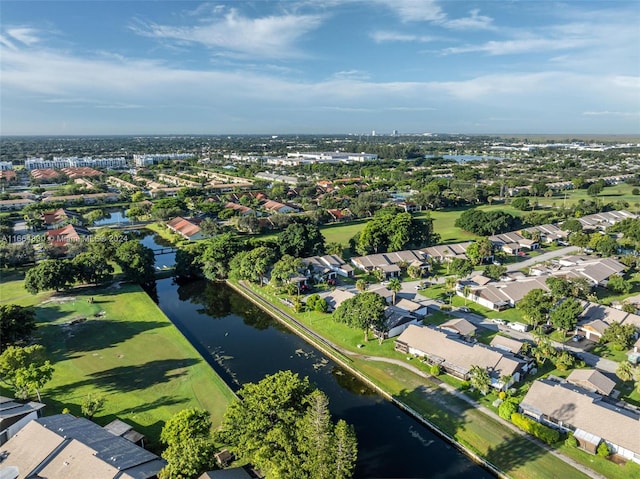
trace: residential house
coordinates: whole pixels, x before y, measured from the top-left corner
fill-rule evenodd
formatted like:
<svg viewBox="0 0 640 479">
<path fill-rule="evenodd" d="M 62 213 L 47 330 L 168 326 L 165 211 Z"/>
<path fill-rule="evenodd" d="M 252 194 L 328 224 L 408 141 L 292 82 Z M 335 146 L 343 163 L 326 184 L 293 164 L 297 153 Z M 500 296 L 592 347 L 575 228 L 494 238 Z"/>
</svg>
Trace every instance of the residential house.
<svg viewBox="0 0 640 479">
<path fill-rule="evenodd" d="M 199 225 L 200 221 L 199 219 L 188 219 L 178 216 L 167 222 L 167 227 L 174 232 L 180 235 L 184 238 L 191 241 L 203 239 L 204 235 L 201 230 Z"/>
<path fill-rule="evenodd" d="M 394 306 L 405 311 L 410 313 L 418 318 L 422 318 L 426 317 L 429 313 L 428 306 L 419 303 L 405 298 L 401 298 L 396 301 Z"/>
<path fill-rule="evenodd" d="M 352 266 L 346 263 L 343 259 L 336 255 L 324 255 L 322 256 L 316 256 L 305 258 L 302 260 L 312 272 L 312 274 L 320 276 L 318 279 L 335 279 L 336 275 L 338 275 L 346 278 L 350 278 L 354 276 L 354 270 Z"/>
<path fill-rule="evenodd" d="M 465 319 L 461 318 L 454 318 L 439 325 L 439 328 L 443 330 L 458 334 L 461 336 L 470 337 L 474 335 L 477 329 L 473 324 Z"/>
<path fill-rule="evenodd" d="M 224 206 L 225 208 L 232 209 L 237 212 L 240 216 L 246 216 L 251 214 L 255 214 L 255 211 L 251 208 L 237 203 L 231 202 L 227 202 Z"/>
<path fill-rule="evenodd" d="M 385 329 L 382 334 L 384 338 L 389 338 L 398 336 L 410 325 L 418 325 L 420 320 L 420 319 L 403 309 L 393 306 L 388 306 L 385 310 Z M 381 333 L 374 330 L 374 334 L 379 337 Z"/>
<path fill-rule="evenodd" d="M 394 293 L 385 286 L 383 285 L 374 285 L 368 289 L 367 292 L 375 293 L 379 295 L 384 299 L 387 304 L 391 305 L 393 301 L 393 297 Z"/>
<path fill-rule="evenodd" d="M 320 297 L 325 299 L 328 307 L 328 311 L 335 311 L 339 307 L 342 302 L 355 296 L 355 293 L 341 289 L 334 289 L 333 291 L 325 292 L 319 294 Z"/>
<path fill-rule="evenodd" d="M 77 225 L 69 224 L 61 228 L 48 230 L 46 233 L 47 242 L 55 246 L 62 247 L 66 247 L 68 243 L 81 241 L 92 234 L 87 228 Z"/>
<path fill-rule="evenodd" d="M 522 350 L 524 346 L 524 342 L 500 334 L 496 334 L 492 339 L 489 345 L 495 349 L 503 350 L 515 355 L 519 355 Z"/>
<path fill-rule="evenodd" d="M 282 214 L 293 213 L 299 211 L 293 207 L 273 200 L 265 199 L 260 202 L 260 206 L 266 210 L 272 213 L 278 213 Z"/>
<path fill-rule="evenodd" d="M 453 244 L 433 246 L 421 249 L 421 250 L 427 257 L 432 259 L 437 262 L 442 263 L 449 261 L 455 258 L 468 259 L 466 255 L 466 250 L 472 241 Z"/>
<path fill-rule="evenodd" d="M 166 464 L 161 458 L 123 438 L 113 434 L 85 418 L 77 418 L 66 413 L 34 419 L 24 426 L 19 432 L 3 445 L 4 458 L 2 468 L 14 467 L 19 470 L 17 479 L 23 479 L 39 477 L 50 479 L 84 478 L 101 479 L 153 479 Z"/>
<path fill-rule="evenodd" d="M 0 395 L 0 446 L 6 442 L 29 422 L 34 419 L 41 417 L 45 404 L 37 402 L 21 402 Z"/>
<path fill-rule="evenodd" d="M 638 330 L 640 327 L 640 316 L 632 313 L 627 313 L 623 311 L 600 304 L 584 302 L 585 307 L 578 319 L 577 329 L 583 333 L 587 339 L 594 341 L 598 341 L 608 327 L 615 322 L 623 324 L 633 324 Z"/>
<path fill-rule="evenodd" d="M 549 290 L 545 282 L 546 278 L 538 277 L 530 278 L 528 277 L 521 280 L 496 282 L 489 283 L 484 286 L 474 287 L 467 282 L 466 285 L 471 286 L 471 292 L 466 298 L 488 308 L 495 310 L 502 310 L 508 307 L 514 307 L 526 294 L 535 289 Z M 459 283 L 456 289 L 456 294 L 463 297 L 465 292 L 464 288 L 465 284 Z"/>
<path fill-rule="evenodd" d="M 17 199 L 0 200 L 0 211 L 19 210 L 28 205 L 35 203 L 35 201 L 31 199 L 27 198 L 20 198 Z"/>
<path fill-rule="evenodd" d="M 638 216 L 622 209 L 618 211 L 603 212 L 585 216 L 577 219 L 582 225 L 584 230 L 603 230 L 625 219 L 636 219 Z"/>
<path fill-rule="evenodd" d="M 365 271 L 371 271 L 378 270 L 383 272 L 386 280 L 393 277 L 399 277 L 401 273 L 400 265 L 415 265 L 426 271 L 428 267 L 425 254 L 420 250 L 404 250 L 402 251 L 374 254 L 352 258 L 351 261 L 355 267 Z"/>
<path fill-rule="evenodd" d="M 402 352 L 427 358 L 430 363 L 439 365 L 446 373 L 464 380 L 469 380 L 472 366 L 479 366 L 487 369 L 491 378 L 491 386 L 501 390 L 520 380 L 520 374 L 529 370 L 529 364 L 525 361 L 507 353 L 476 342 L 472 343 L 463 340 L 459 335 L 450 333 L 441 329 L 411 325 L 398 337 L 395 343 L 395 349 Z M 504 381 L 505 376 L 509 381 Z"/>
<path fill-rule="evenodd" d="M 81 217 L 79 213 L 62 208 L 56 210 L 48 212 L 42 212 L 41 217 L 44 224 L 47 229 L 54 229 L 59 228 L 69 223 L 74 223 L 81 224 Z"/>
<path fill-rule="evenodd" d="M 604 396 L 609 396 L 614 389 L 616 384 L 615 382 L 596 369 L 574 369 L 566 379 L 566 381 L 570 383 L 592 392 L 596 392 Z"/>
<path fill-rule="evenodd" d="M 572 431 L 580 447 L 594 454 L 600 443 L 604 441 L 613 453 L 617 456 L 640 464 L 640 415 L 638 411 L 625 408 L 619 403 L 613 404 L 603 396 L 586 390 L 566 382 L 557 382 L 550 379 L 542 379 L 534 382 L 519 406 L 523 413 L 542 423 L 567 431 Z"/>
<path fill-rule="evenodd" d="M 561 229 L 557 226 L 552 224 L 545 224 L 524 229 L 523 231 L 527 232 L 530 235 L 534 235 L 538 234 L 542 242 L 549 243 L 560 241 L 563 241 L 568 238 L 569 232 Z"/>
<path fill-rule="evenodd" d="M 328 209 L 327 212 L 331 217 L 334 222 L 350 221 L 353 216 L 352 212 L 347 208 L 343 209 Z"/>
<path fill-rule="evenodd" d="M 539 242 L 535 240 L 526 238 L 517 232 L 511 232 L 489 236 L 488 238 L 493 244 L 495 248 L 501 249 L 508 254 L 516 254 L 523 249 L 533 250 L 540 248 Z"/>
</svg>

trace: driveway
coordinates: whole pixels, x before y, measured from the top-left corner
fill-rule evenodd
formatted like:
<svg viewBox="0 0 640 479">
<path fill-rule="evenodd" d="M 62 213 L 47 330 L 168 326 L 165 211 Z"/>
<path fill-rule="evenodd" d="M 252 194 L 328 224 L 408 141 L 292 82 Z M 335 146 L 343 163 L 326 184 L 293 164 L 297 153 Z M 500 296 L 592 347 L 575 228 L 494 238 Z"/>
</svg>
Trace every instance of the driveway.
<svg viewBox="0 0 640 479">
<path fill-rule="evenodd" d="M 506 266 L 508 272 L 516 271 L 521 269 L 528 268 L 536 264 L 545 262 L 554 258 L 578 252 L 580 248 L 576 246 L 570 246 L 558 250 L 546 253 L 539 255 L 527 260 L 507 265 Z"/>
</svg>

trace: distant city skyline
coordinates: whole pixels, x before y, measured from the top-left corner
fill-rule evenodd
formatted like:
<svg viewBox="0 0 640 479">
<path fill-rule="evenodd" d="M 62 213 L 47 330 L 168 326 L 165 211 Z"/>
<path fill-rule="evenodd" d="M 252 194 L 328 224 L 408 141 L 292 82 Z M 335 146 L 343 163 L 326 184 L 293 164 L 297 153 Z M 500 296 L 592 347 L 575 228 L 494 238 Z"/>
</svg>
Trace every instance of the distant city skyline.
<svg viewBox="0 0 640 479">
<path fill-rule="evenodd" d="M 545 1 L 326 0 L 192 2 L 188 1 L 1 1 L 0 8 L 0 135 L 248 134 L 353 134 L 374 135 L 433 133 L 492 134 L 640 134 L 640 2 L 634 1 L 549 2 Z"/>
</svg>

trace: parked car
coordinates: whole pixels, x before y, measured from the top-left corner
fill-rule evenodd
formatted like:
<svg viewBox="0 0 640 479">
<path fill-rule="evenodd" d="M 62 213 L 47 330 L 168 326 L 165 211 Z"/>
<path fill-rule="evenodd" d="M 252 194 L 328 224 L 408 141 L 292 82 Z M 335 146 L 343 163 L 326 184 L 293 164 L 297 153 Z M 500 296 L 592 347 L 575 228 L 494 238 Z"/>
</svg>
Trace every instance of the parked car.
<svg viewBox="0 0 640 479">
<path fill-rule="evenodd" d="M 573 342 L 579 342 L 586 338 L 585 337 L 581 335 L 577 334 L 571 338 L 572 343 Z"/>
<path fill-rule="evenodd" d="M 511 322 L 507 324 L 508 327 L 516 331 L 523 332 L 527 332 L 530 328 L 528 324 L 526 324 L 518 322 Z"/>
<path fill-rule="evenodd" d="M 461 307 L 460 306 L 459 311 L 466 313 L 470 313 L 472 311 L 467 307 Z"/>
<path fill-rule="evenodd" d="M 516 254 L 521 257 L 525 257 L 528 255 L 525 252 L 521 251 L 520 251 Z"/>
<path fill-rule="evenodd" d="M 490 319 L 491 322 L 498 325 L 506 325 L 507 322 L 505 320 L 498 318 L 494 318 Z"/>
<path fill-rule="evenodd" d="M 424 282 L 418 283 L 415 287 L 416 290 L 423 290 L 427 288 L 428 286 L 428 284 Z"/>
</svg>

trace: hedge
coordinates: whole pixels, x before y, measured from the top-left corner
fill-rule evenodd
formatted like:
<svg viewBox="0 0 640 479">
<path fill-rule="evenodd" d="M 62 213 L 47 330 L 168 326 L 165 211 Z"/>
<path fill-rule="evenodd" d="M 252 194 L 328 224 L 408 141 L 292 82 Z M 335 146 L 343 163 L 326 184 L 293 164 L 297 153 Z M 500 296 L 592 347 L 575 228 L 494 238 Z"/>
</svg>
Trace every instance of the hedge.
<svg viewBox="0 0 640 479">
<path fill-rule="evenodd" d="M 554 429 L 537 422 L 519 413 L 515 412 L 511 415 L 511 422 L 519 428 L 548 444 L 554 444 L 560 440 L 560 432 Z"/>
</svg>

